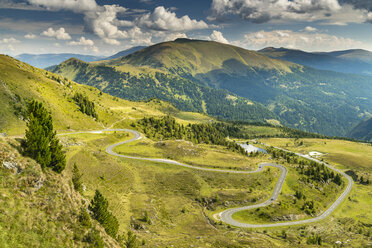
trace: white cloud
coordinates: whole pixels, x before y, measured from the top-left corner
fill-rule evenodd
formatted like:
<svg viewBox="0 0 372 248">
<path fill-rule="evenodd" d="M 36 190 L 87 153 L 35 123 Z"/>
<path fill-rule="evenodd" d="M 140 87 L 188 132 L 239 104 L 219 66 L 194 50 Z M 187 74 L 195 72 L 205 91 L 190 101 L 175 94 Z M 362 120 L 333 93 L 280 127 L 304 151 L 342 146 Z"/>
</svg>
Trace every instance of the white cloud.
<svg viewBox="0 0 372 248">
<path fill-rule="evenodd" d="M 214 41 L 218 41 L 217 42 L 229 44 L 228 40 L 225 38 L 224 38 L 223 34 L 219 31 L 214 30 L 210 36 L 209 38 Z"/>
<path fill-rule="evenodd" d="M 261 49 L 265 47 L 284 47 L 294 49 L 298 49 L 308 51 L 318 51 L 341 50 L 347 49 L 358 48 L 366 45 L 361 42 L 351 39 L 323 33 L 310 32 L 296 32 L 289 30 L 282 30 L 266 31 L 262 31 L 246 34 L 242 40 L 237 41 L 233 42 L 233 44 L 251 49 Z"/>
<path fill-rule="evenodd" d="M 173 32 L 175 37 L 181 32 L 199 29 L 204 29 L 210 27 L 204 21 L 192 19 L 188 16 L 177 17 L 173 11 L 172 13 L 173 8 L 167 9 L 162 6 L 156 7 L 153 12 L 145 13 L 138 13 L 139 16 L 133 20 L 119 19 L 118 16 L 127 16 L 134 12 L 118 5 L 105 5 L 101 6 L 97 4 L 95 0 L 29 0 L 27 1 L 35 6 L 42 7 L 52 11 L 63 10 L 68 10 L 76 13 L 80 13 L 84 15 L 85 26 L 85 30 L 95 34 L 99 37 L 106 43 L 112 45 L 120 45 L 120 40 L 129 40 L 131 43 L 139 41 L 143 44 L 151 44 L 152 36 L 161 31 L 166 31 L 169 36 Z M 53 33 L 46 31 L 44 35 L 48 35 L 52 36 Z"/>
<path fill-rule="evenodd" d="M 88 11 L 95 11 L 97 10 L 99 6 L 97 4 L 95 0 L 28 0 L 29 3 L 33 4 L 33 5 L 46 7 L 49 10 L 70 10 L 78 13 L 82 13 Z"/>
<path fill-rule="evenodd" d="M 55 38 L 59 40 L 67 40 L 71 39 L 71 36 L 67 33 L 63 27 L 57 30 L 52 29 L 51 27 L 41 33 L 42 36 L 51 37 Z"/>
<path fill-rule="evenodd" d="M 13 37 L 9 37 L 11 38 L 4 38 L 0 40 L 0 43 L 9 44 L 19 43 L 21 42 Z"/>
<path fill-rule="evenodd" d="M 99 51 L 98 47 L 94 46 L 92 46 L 91 49 L 94 53 L 98 53 Z"/>
<path fill-rule="evenodd" d="M 166 9 L 162 6 L 157 6 L 152 13 L 145 14 L 136 20 L 136 23 L 139 27 L 153 30 L 172 31 L 184 31 L 208 28 L 208 25 L 202 20 L 198 21 L 194 19 L 190 19 L 190 17 L 186 15 L 178 18 L 174 12 L 172 12 L 168 9 Z"/>
<path fill-rule="evenodd" d="M 297 20 L 311 22 L 320 20 L 328 24 L 333 24 L 337 25 L 349 23 L 361 23 L 368 20 L 368 10 L 364 9 L 356 9 L 350 4 L 345 4 L 341 5 L 338 0 L 213 0 L 211 7 L 211 15 L 207 18 L 210 20 L 223 20 L 230 16 L 238 16 L 242 19 L 256 23 L 279 21 Z"/>
<path fill-rule="evenodd" d="M 36 35 L 32 34 L 26 34 L 24 37 L 27 39 L 35 39 L 36 37 Z"/>
<path fill-rule="evenodd" d="M 90 46 L 94 46 L 94 42 L 93 41 L 82 36 L 78 41 L 72 41 L 67 44 L 71 45 L 75 45 Z"/>
<path fill-rule="evenodd" d="M 79 40 L 75 41 L 68 42 L 69 45 L 76 46 L 83 46 L 84 51 L 86 51 L 90 50 L 94 52 L 94 53 L 98 53 L 99 51 L 99 49 L 95 46 L 93 41 L 89 39 L 86 39 L 83 35 Z"/>
<path fill-rule="evenodd" d="M 184 33 L 171 33 L 161 32 L 157 34 L 156 35 L 156 36 L 161 38 L 162 41 L 172 41 L 178 38 L 187 38 L 187 35 Z"/>
<path fill-rule="evenodd" d="M 308 32 L 313 32 L 318 31 L 318 29 L 310 26 L 307 26 L 307 28 L 306 26 L 304 30 Z"/>
</svg>

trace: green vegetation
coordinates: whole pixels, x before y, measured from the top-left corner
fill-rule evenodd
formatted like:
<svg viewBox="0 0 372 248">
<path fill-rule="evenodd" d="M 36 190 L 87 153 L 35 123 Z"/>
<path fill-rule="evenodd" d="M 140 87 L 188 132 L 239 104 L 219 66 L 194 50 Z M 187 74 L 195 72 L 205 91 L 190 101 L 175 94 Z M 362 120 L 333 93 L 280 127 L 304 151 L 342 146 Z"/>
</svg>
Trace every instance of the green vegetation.
<svg viewBox="0 0 372 248">
<path fill-rule="evenodd" d="M 176 107 L 182 110 L 201 112 L 226 120 L 263 121 L 270 119 L 275 119 L 287 126 L 330 136 L 343 136 L 364 117 L 368 117 L 368 113 L 372 113 L 372 86 L 370 77 L 318 70 L 270 58 L 256 52 L 221 43 L 204 41 L 186 40 L 177 40 L 172 42 L 166 42 L 154 45 L 126 57 L 103 62 L 86 63 L 76 60 L 69 60 L 56 67 L 53 71 L 83 84 L 94 86 L 106 92 L 122 98 L 136 100 L 144 100 L 154 97 L 174 103 Z"/>
<path fill-rule="evenodd" d="M 97 119 L 98 117 L 96 112 L 94 103 L 87 98 L 89 97 L 84 96 L 80 93 L 75 93 L 73 99 L 79 107 L 81 112 L 88 115 L 93 117 Z"/>
<path fill-rule="evenodd" d="M 43 171 L 40 164 L 29 158 L 24 157 L 19 153 L 20 143 L 16 140 L 9 138 L 6 139 L 0 138 L 0 203 L 0 247 L 18 247 L 22 248 L 31 247 L 40 247 L 44 248 L 53 247 L 85 247 L 92 244 L 93 240 L 104 239 L 105 248 L 110 244 L 115 244 L 114 240 L 103 232 L 96 232 L 91 239 L 90 230 L 101 230 L 102 228 L 92 221 L 86 209 L 83 198 L 72 188 L 69 179 L 62 174 L 53 173 L 49 170 Z M 3 167 L 3 163 L 9 163 L 15 166 L 16 170 L 10 170 Z"/>
<path fill-rule="evenodd" d="M 118 220 L 116 218 L 109 210 L 108 212 L 108 202 L 99 191 L 100 190 L 96 190 L 94 198 L 91 202 L 89 206 L 89 210 L 93 212 L 93 216 L 105 229 L 106 233 L 115 238 L 117 234 L 119 226 Z"/>
<path fill-rule="evenodd" d="M 126 236 L 124 237 L 120 237 L 119 239 L 122 246 L 122 247 L 129 248 L 137 248 L 139 247 L 139 243 L 136 236 L 132 231 L 128 231 Z"/>
<path fill-rule="evenodd" d="M 277 119 L 276 115 L 267 109 L 262 105 L 241 97 L 235 96 L 225 90 L 220 90 L 200 85 L 185 78 L 157 71 L 153 71 L 137 74 L 135 69 L 124 72 L 111 66 L 101 65 L 93 65 L 74 59 L 70 59 L 54 68 L 53 71 L 69 78 L 79 83 L 93 86 L 111 95 L 131 100 L 147 100 L 156 98 L 173 103 L 179 110 L 198 112 L 208 114 L 226 120 L 247 120 L 265 122 L 266 119 Z"/>
<path fill-rule="evenodd" d="M 102 238 L 97 230 L 94 229 L 90 231 L 85 238 L 85 242 L 89 243 L 89 247 L 92 248 L 104 248 L 105 243 L 104 242 Z"/>
<path fill-rule="evenodd" d="M 72 176 L 72 180 L 73 186 L 75 190 L 76 191 L 81 193 L 83 189 L 81 180 L 82 174 L 80 174 L 79 170 L 76 164 L 73 165 Z"/>
<path fill-rule="evenodd" d="M 348 137 L 361 140 L 372 142 L 372 118 L 368 118 L 370 119 L 364 120 L 362 121 L 355 126 L 347 135 Z"/>
<path fill-rule="evenodd" d="M 79 130 L 96 130 L 105 127 L 131 128 L 131 124 L 135 123 L 135 128 L 141 131 L 145 126 L 139 123 L 147 117 L 148 137 L 116 148 L 119 153 L 161 158 L 167 158 L 198 166 L 244 170 L 254 170 L 260 162 L 273 162 L 282 164 L 288 168 L 288 175 L 278 200 L 273 205 L 250 212 L 242 212 L 235 218 L 252 223 L 276 222 L 314 217 L 329 206 L 340 193 L 344 184 L 338 185 L 331 178 L 324 180 L 327 171 L 317 165 L 305 164 L 300 169 L 300 159 L 295 163 L 296 157 L 284 154 L 271 159 L 272 154 L 249 157 L 236 152 L 224 145 L 212 144 L 226 140 L 232 142 L 246 142 L 246 137 L 297 137 L 297 139 L 262 139 L 266 144 L 278 146 L 297 152 L 321 151 L 324 160 L 343 170 L 352 170 L 357 180 L 349 197 L 327 220 L 306 225 L 261 229 L 242 229 L 220 223 L 216 214 L 227 208 L 248 205 L 265 201 L 270 197 L 280 171 L 272 167 L 259 173 L 246 175 L 201 171 L 160 163 L 114 157 L 104 152 L 108 145 L 132 138 L 131 134 L 116 132 L 62 135 L 58 137 L 66 155 L 66 169 L 59 174 L 44 170 L 30 158 L 22 157 L 17 150 L 20 145 L 17 139 L 0 137 L 0 247 L 117 247 L 122 246 L 167 247 L 314 247 L 313 237 L 321 237 L 321 246 L 332 247 L 338 239 L 346 247 L 368 247 L 370 240 L 372 212 L 368 211 L 372 203 L 370 195 L 372 185 L 364 183 L 370 179 L 372 154 L 370 145 L 347 141 L 316 138 L 304 138 L 295 131 L 269 125 L 246 123 L 224 123 L 199 113 L 181 112 L 170 104 L 157 100 L 142 102 L 131 102 L 110 96 L 91 87 L 78 85 L 57 75 L 34 68 L 5 56 L 0 56 L 0 66 L 8 72 L 0 71 L 0 86 L 9 90 L 0 91 L 2 131 L 21 135 L 26 125 L 14 112 L 16 107 L 11 105 L 12 99 L 21 99 L 16 105 L 26 113 L 27 103 L 32 97 L 41 102 L 53 118 L 55 128 L 64 134 L 68 128 Z M 118 241 L 108 235 L 101 224 L 88 213 L 88 200 L 92 202 L 100 202 L 99 213 L 111 213 L 117 220 Z M 80 112 L 72 98 L 77 92 L 87 96 L 95 105 L 99 121 Z M 4 169 L 3 162 L 15 165 L 16 169 Z M 74 185 L 84 185 L 84 190 L 77 192 Z M 188 141 L 187 132 L 198 134 L 189 136 L 195 143 Z M 208 132 L 216 132 L 216 138 L 212 137 Z M 102 193 L 95 200 L 96 190 Z"/>
<path fill-rule="evenodd" d="M 62 150 L 62 146 L 59 141 L 56 137 L 56 133 L 53 129 L 52 117 L 43 106 L 42 104 L 36 101 L 31 101 L 28 106 L 27 119 L 27 128 L 24 142 L 23 143 L 23 148 L 26 155 L 34 159 L 41 165 L 43 169 L 50 167 L 54 172 L 60 173 L 64 170 L 66 163 L 65 156 Z"/>
</svg>

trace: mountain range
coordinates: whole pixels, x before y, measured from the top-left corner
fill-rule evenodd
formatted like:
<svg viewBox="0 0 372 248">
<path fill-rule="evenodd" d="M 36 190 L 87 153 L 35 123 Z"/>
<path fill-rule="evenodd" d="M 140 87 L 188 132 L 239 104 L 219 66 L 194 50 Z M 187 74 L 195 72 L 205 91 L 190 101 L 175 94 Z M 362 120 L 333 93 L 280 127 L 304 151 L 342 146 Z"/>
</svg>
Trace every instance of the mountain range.
<svg viewBox="0 0 372 248">
<path fill-rule="evenodd" d="M 15 58 L 20 60 L 33 66 L 40 68 L 46 68 L 50 66 L 56 65 L 68 59 L 73 57 L 76 58 L 89 62 L 104 59 L 104 57 L 100 56 L 85 55 L 81 54 L 67 53 L 63 53 L 59 54 L 22 54 L 15 56 Z"/>
<path fill-rule="evenodd" d="M 360 49 L 330 52 L 312 52 L 314 53 L 298 50 L 283 48 L 278 48 L 268 47 L 258 51 L 260 53 L 269 57 L 293 62 L 299 64 L 323 70 L 328 70 L 346 73 L 352 73 L 366 75 L 372 75 L 372 52 Z"/>
<path fill-rule="evenodd" d="M 116 96 L 133 100 L 143 100 L 154 97 L 171 102 L 183 110 L 203 112 L 224 119 L 246 121 L 276 120 L 287 126 L 328 135 L 345 136 L 349 130 L 372 112 L 372 78 L 364 75 L 347 74 L 333 71 L 320 70 L 283 60 L 275 59 L 265 55 L 261 52 L 252 51 L 234 46 L 211 41 L 183 39 L 178 39 L 174 41 L 161 43 L 140 50 L 126 56 L 115 59 L 88 63 L 74 59 L 70 59 L 53 68 L 53 72 L 60 74 L 82 84 L 88 84 Z M 339 53 L 337 56 L 346 56 Z"/>
<path fill-rule="evenodd" d="M 137 46 L 119 52 L 113 55 L 108 57 L 102 56 L 96 56 L 80 54 L 72 53 L 48 54 L 26 54 L 26 53 L 15 56 L 15 58 L 20 60 L 33 66 L 40 68 L 45 68 L 52 67 L 61 63 L 62 62 L 67 60 L 71 58 L 76 58 L 86 62 L 89 62 L 101 60 L 109 60 L 125 56 L 142 49 L 146 46 Z"/>
</svg>

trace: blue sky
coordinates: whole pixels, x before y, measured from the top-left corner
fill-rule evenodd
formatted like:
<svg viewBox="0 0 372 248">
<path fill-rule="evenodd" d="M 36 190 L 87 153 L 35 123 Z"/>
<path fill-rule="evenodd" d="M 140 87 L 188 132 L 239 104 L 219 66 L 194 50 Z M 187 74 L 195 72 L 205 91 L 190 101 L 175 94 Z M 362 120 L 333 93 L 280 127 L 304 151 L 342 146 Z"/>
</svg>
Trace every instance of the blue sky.
<svg viewBox="0 0 372 248">
<path fill-rule="evenodd" d="M 294 48 L 309 51 L 325 51 L 358 48 L 372 50 L 372 1 L 368 0 L 186 0 L 72 0 L 0 0 L 0 53 L 15 55 L 22 53 L 58 53 L 67 52 L 100 55 L 108 55 L 137 45 L 149 45 L 182 37 L 219 41 L 255 50 L 269 46 Z"/>
</svg>

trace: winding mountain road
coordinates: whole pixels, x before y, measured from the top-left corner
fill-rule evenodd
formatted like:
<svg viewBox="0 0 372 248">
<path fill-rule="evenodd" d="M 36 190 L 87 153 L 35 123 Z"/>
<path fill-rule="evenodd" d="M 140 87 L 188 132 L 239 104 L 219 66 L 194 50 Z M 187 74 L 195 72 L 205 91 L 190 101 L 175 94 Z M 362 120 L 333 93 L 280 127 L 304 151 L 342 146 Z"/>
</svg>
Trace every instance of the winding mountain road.
<svg viewBox="0 0 372 248">
<path fill-rule="evenodd" d="M 268 206 L 278 199 L 287 174 L 287 170 L 284 166 L 272 163 L 260 163 L 256 171 L 237 171 L 221 169 L 216 169 L 193 166 L 175 161 L 176 160 L 150 158 L 136 157 L 119 154 L 113 151 L 115 147 L 138 140 L 142 138 L 140 133 L 134 130 L 128 129 L 103 129 L 105 130 L 91 131 L 86 131 L 67 133 L 62 133 L 57 135 L 64 135 L 80 133 L 100 133 L 109 131 L 128 132 L 134 135 L 134 138 L 111 145 L 106 148 L 106 152 L 111 155 L 124 158 L 148 161 L 175 165 L 198 170 L 216 172 L 224 173 L 247 174 L 261 172 L 266 167 L 274 167 L 279 168 L 281 172 L 271 197 L 266 201 L 262 203 L 242 207 L 238 207 L 226 210 L 219 214 L 220 220 L 228 224 L 239 227 L 248 228 L 258 228 L 275 227 L 297 225 L 315 222 L 322 220 L 329 216 L 342 202 L 350 192 L 352 188 L 353 182 L 351 177 L 339 170 L 323 162 L 303 154 L 297 153 L 295 154 L 297 155 L 310 160 L 323 164 L 330 169 L 342 175 L 348 180 L 348 184 L 346 188 L 343 192 L 330 207 L 317 217 L 295 221 L 271 223 L 269 224 L 255 224 L 243 223 L 235 220 L 231 217 L 234 213 L 245 210 Z M 276 147 L 275 148 L 285 151 L 290 151 Z"/>
</svg>

